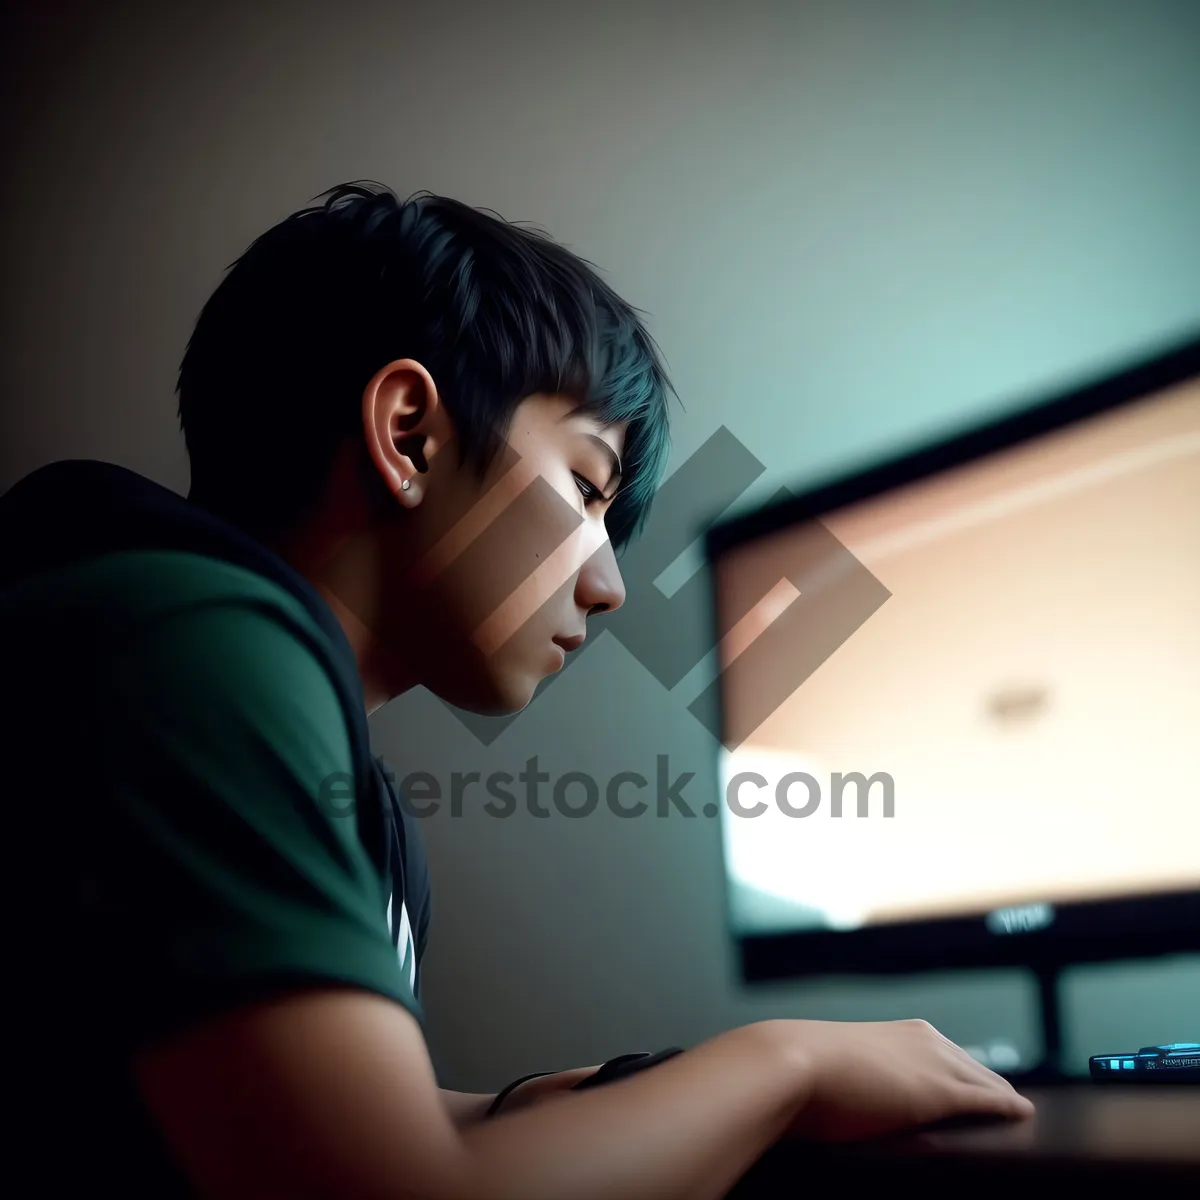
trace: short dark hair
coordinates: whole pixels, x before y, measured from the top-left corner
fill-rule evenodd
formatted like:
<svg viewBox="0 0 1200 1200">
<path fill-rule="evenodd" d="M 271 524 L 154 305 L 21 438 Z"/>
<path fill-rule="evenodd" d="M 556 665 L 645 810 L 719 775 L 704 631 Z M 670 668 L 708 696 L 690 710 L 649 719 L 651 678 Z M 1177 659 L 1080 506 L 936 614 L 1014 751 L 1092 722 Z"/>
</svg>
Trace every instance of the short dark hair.
<svg viewBox="0 0 1200 1200">
<path fill-rule="evenodd" d="M 423 191 L 404 199 L 374 181 L 356 181 L 320 194 L 324 202 L 295 213 L 258 238 L 230 267 L 198 318 L 179 369 L 179 415 L 192 469 L 192 498 L 257 534 L 285 532 L 316 508 L 339 444 L 358 426 L 362 391 L 382 365 L 409 356 L 428 368 L 456 426 L 464 459 L 486 470 L 521 400 L 538 392 L 569 396 L 606 423 L 627 422 L 622 484 L 607 516 L 610 539 L 620 548 L 643 526 L 669 454 L 668 393 L 675 393 L 656 346 L 634 308 L 620 298 L 589 264 L 536 228 L 509 223 L 495 213 Z"/>
</svg>

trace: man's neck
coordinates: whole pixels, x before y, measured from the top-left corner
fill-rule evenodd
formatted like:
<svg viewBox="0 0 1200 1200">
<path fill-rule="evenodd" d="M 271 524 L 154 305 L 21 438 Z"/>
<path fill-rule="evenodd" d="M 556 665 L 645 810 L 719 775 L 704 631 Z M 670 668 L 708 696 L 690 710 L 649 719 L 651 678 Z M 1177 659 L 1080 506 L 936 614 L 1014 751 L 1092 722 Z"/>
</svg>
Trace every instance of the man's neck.
<svg viewBox="0 0 1200 1200">
<path fill-rule="evenodd" d="M 350 559 L 350 538 L 319 537 L 309 534 L 299 537 L 276 539 L 268 547 L 306 579 L 327 604 L 342 628 L 353 652 L 363 690 L 366 712 L 370 715 L 396 696 L 416 685 L 416 681 L 362 618 L 364 609 L 345 600 L 346 591 L 334 582 Z"/>
</svg>

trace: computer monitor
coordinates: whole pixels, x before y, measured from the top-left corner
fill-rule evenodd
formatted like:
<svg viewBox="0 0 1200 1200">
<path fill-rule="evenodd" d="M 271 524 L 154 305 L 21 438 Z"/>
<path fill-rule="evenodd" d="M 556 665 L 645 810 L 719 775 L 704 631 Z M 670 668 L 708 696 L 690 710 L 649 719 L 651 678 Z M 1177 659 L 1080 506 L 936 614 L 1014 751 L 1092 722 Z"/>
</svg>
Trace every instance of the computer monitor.
<svg viewBox="0 0 1200 1200">
<path fill-rule="evenodd" d="M 747 982 L 822 972 L 887 972 L 967 966 L 1032 965 L 1046 978 L 1068 963 L 1200 949 L 1200 342 L 1199 338 L 990 425 L 714 526 L 708 536 L 720 672 L 722 825 L 729 917 Z"/>
</svg>

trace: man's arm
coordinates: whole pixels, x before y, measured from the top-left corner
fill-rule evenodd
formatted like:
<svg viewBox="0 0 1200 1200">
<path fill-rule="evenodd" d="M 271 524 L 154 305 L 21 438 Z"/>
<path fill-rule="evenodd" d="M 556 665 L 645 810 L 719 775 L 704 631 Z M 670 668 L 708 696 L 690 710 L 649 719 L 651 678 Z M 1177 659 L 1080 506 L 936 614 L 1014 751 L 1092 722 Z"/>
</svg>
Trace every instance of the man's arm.
<svg viewBox="0 0 1200 1200">
<path fill-rule="evenodd" d="M 418 1024 L 402 1006 L 367 992 L 331 989 L 303 993 L 232 1013 L 137 1058 L 136 1073 L 146 1104 L 201 1196 L 244 1197 L 279 1195 L 352 1200 L 557 1200 L 600 1200 L 616 1195 L 719 1200 L 771 1144 L 794 1125 L 827 1138 L 880 1134 L 964 1112 L 1019 1116 L 1032 1110 L 1011 1088 L 921 1021 L 858 1025 L 801 1021 L 768 1021 L 736 1029 L 625 1080 L 458 1129 L 443 1104 Z"/>
<path fill-rule="evenodd" d="M 447 1089 L 440 1089 L 441 1102 L 452 1122 L 460 1129 L 464 1128 L 484 1118 L 495 1095 L 459 1092 Z"/>
<path fill-rule="evenodd" d="M 365 992 L 321 989 L 232 1013 L 138 1058 L 137 1073 L 148 1106 L 202 1196 L 296 1195 L 364 1200 L 400 1196 L 433 1200 L 583 1200 L 640 1193 L 718 1198 L 786 1126 L 803 1096 L 803 1073 L 760 1026 L 734 1031 L 654 1070 L 611 1086 L 565 1096 L 560 1102 L 535 1105 L 459 1130 L 442 1100 L 418 1025 L 401 1006 Z M 708 1077 L 707 1095 L 696 1095 L 696 1082 Z"/>
<path fill-rule="evenodd" d="M 568 1091 L 578 1083 L 596 1072 L 599 1066 L 562 1071 L 530 1080 L 516 1088 L 505 1099 L 501 1110 L 506 1113 L 518 1110 L 548 1097 Z M 443 1104 L 455 1125 L 461 1129 L 485 1118 L 495 1098 L 495 1094 L 465 1093 L 442 1088 L 440 1092 Z"/>
</svg>

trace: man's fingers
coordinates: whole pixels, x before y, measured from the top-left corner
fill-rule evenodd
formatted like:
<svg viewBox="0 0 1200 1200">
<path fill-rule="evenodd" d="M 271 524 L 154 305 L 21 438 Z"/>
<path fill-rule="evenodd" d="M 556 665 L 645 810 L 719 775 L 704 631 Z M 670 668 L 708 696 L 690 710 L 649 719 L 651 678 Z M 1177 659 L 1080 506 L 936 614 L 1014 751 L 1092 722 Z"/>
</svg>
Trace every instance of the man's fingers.
<svg viewBox="0 0 1200 1200">
<path fill-rule="evenodd" d="M 994 1084 L 967 1084 L 960 1095 L 963 1113 L 993 1114 L 1015 1117 L 1023 1117 L 1031 1115 L 1035 1110 L 1032 1102 L 1018 1093 L 1004 1080 L 1004 1087 L 998 1087 Z"/>
<path fill-rule="evenodd" d="M 994 1071 L 982 1063 L 960 1047 L 956 1047 L 958 1052 L 959 1062 L 964 1073 L 970 1079 L 987 1082 L 994 1086 L 1002 1085 L 1006 1088 L 1012 1088 L 1010 1084 Z"/>
</svg>

